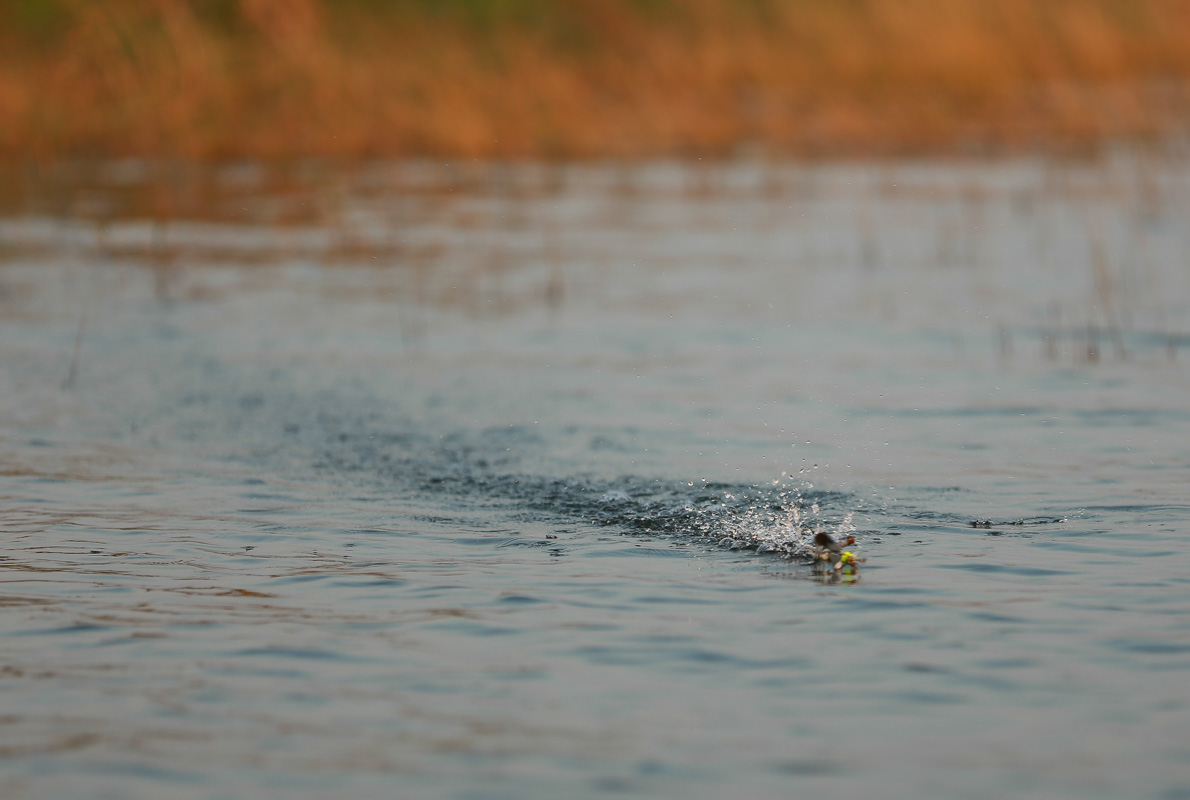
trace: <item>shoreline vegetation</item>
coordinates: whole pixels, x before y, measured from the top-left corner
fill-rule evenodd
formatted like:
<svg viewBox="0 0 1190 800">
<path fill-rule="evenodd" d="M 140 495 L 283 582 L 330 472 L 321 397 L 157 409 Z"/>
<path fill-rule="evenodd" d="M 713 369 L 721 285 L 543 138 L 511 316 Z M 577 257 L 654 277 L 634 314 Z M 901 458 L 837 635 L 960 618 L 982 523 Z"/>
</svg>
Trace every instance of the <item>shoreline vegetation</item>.
<svg viewBox="0 0 1190 800">
<path fill-rule="evenodd" d="M 1106 142 L 1184 140 L 1190 128 L 1190 0 L 504 0 L 0 0 L 0 160 L 49 162 L 64 158 L 247 159 L 436 157 L 490 159 L 721 157 L 750 153 L 787 157 L 1086 152 Z"/>
</svg>

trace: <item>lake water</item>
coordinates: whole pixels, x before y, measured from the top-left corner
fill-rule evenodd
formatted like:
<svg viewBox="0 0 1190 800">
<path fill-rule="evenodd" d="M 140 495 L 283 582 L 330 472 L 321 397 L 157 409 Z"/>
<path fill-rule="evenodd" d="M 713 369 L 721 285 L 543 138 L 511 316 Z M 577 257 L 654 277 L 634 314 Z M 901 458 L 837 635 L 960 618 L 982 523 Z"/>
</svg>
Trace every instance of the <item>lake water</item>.
<svg viewBox="0 0 1190 800">
<path fill-rule="evenodd" d="M 8 174 L 0 236 L 0 792 L 6 800 L 73 798 L 540 798 L 573 797 L 1190 798 L 1190 160 L 1122 153 L 1091 162 L 553 165 L 230 166 L 203 171 L 122 162 Z M 857 536 L 857 574 L 815 573 L 799 555 L 816 529 Z"/>
</svg>

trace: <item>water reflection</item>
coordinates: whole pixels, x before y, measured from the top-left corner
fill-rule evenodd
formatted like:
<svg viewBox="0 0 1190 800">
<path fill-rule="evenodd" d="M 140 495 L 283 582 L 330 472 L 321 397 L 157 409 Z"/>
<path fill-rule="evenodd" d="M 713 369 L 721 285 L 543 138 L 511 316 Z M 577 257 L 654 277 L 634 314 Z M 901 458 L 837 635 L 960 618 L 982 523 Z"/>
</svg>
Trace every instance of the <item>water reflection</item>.
<svg viewBox="0 0 1190 800">
<path fill-rule="evenodd" d="M 829 565 L 819 562 L 815 562 L 812 567 L 813 580 L 821 584 L 834 585 L 853 585 L 858 583 L 860 579 L 860 572 L 858 566 L 848 565 L 836 569 Z"/>
<path fill-rule="evenodd" d="M 389 299 L 403 340 L 412 348 L 426 337 L 433 309 L 458 309 L 473 317 L 518 314 L 537 307 L 558 315 L 572 298 L 615 305 L 710 309 L 699 293 L 703 270 L 735 269 L 741 281 L 786 280 L 756 295 L 777 298 L 788 314 L 825 319 L 842 315 L 900 326 L 923 321 L 950 337 L 955 354 L 979 350 L 1001 363 L 1094 364 L 1106 361 L 1177 359 L 1190 330 L 1185 306 L 1173 300 L 1185 287 L 1184 213 L 1190 192 L 1185 161 L 1142 153 L 1122 153 L 1098 162 L 1016 161 L 994 166 L 892 162 L 842 166 L 755 162 L 691 165 L 665 162 L 621 165 L 402 162 L 349 165 L 318 163 L 62 162 L 35 169 L 6 166 L 0 197 L 0 256 L 10 263 L 55 254 L 115 267 L 142 265 L 154 273 L 159 300 L 214 299 L 232 288 L 216 286 L 203 266 L 304 265 L 357 269 L 359 280 L 336 283 L 336 291 Z M 855 273 L 832 289 L 824 277 L 841 269 Z M 750 313 L 784 318 L 761 304 Z"/>
</svg>

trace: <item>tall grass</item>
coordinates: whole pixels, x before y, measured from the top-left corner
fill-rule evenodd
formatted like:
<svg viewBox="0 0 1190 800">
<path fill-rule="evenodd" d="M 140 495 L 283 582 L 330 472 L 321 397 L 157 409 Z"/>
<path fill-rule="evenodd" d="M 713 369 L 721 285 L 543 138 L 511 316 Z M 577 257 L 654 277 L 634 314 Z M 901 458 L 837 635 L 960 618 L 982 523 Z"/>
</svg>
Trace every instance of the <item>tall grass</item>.
<svg viewBox="0 0 1190 800">
<path fill-rule="evenodd" d="M 0 0 L 0 158 L 140 155 L 194 158 L 331 156 L 571 157 L 726 154 L 743 147 L 784 154 L 869 154 L 1086 147 L 1111 139 L 1184 136 L 1190 118 L 1190 0 L 488 0 Z"/>
</svg>

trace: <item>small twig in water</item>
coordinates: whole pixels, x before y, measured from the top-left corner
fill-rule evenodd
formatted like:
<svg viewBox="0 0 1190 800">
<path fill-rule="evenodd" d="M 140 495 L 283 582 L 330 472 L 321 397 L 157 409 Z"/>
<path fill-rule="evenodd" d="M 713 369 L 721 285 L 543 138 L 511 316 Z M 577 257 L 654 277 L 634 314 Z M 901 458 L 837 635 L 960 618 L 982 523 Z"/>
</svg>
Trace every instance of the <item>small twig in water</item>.
<svg viewBox="0 0 1190 800">
<path fill-rule="evenodd" d="M 68 374 L 62 385 L 63 390 L 67 390 L 72 388 L 76 380 L 82 345 L 84 338 L 87 319 L 87 308 L 84 306 L 80 319 L 75 338 L 73 352 Z"/>
</svg>

